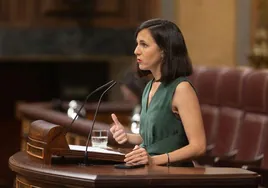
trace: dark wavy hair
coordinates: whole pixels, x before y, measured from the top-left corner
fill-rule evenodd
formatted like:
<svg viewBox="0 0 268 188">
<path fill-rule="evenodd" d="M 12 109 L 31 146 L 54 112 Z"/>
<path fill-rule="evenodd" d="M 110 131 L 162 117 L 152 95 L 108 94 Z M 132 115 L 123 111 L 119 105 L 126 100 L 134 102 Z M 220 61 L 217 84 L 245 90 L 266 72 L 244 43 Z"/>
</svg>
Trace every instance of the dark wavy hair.
<svg viewBox="0 0 268 188">
<path fill-rule="evenodd" d="M 181 76 L 188 76 L 192 74 L 193 70 L 191 61 L 189 57 L 187 48 L 182 33 L 176 24 L 170 21 L 162 19 L 152 19 L 144 22 L 138 27 L 135 33 L 135 37 L 136 39 L 139 32 L 144 29 L 148 29 L 156 43 L 163 52 L 163 62 L 161 65 L 161 75 L 160 82 L 168 83 Z M 152 73 L 147 70 L 141 70 L 137 64 L 137 69 L 138 75 L 142 77 Z"/>
</svg>

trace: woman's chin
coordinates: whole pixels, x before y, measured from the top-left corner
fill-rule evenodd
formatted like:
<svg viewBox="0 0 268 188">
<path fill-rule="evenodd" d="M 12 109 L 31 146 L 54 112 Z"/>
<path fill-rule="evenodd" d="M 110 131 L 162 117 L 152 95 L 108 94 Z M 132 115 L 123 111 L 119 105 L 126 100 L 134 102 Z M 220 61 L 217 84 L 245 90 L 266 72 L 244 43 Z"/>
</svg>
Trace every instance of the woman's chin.
<svg viewBox="0 0 268 188">
<path fill-rule="evenodd" d="M 140 64 L 139 65 L 139 69 L 144 71 L 149 70 L 148 67 L 144 66 Z"/>
</svg>

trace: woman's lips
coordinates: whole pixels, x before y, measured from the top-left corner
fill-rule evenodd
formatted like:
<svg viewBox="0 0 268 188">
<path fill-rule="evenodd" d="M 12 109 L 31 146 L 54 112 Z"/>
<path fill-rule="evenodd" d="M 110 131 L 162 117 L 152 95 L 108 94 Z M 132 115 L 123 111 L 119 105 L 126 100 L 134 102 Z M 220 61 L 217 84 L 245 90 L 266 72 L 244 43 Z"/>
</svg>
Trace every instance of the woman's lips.
<svg viewBox="0 0 268 188">
<path fill-rule="evenodd" d="M 137 63 L 140 63 L 143 62 L 139 59 L 137 59 Z"/>
</svg>

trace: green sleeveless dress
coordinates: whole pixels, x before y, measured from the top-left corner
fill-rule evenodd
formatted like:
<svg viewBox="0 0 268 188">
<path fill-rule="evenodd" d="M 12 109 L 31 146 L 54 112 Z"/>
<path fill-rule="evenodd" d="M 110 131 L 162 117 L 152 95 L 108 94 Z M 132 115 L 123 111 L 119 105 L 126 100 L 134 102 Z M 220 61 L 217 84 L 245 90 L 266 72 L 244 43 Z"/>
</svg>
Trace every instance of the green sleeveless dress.
<svg viewBox="0 0 268 188">
<path fill-rule="evenodd" d="M 140 124 L 140 134 L 143 139 L 142 147 L 146 148 L 148 154 L 152 156 L 166 153 L 171 152 L 178 149 L 188 145 L 188 141 L 181 119 L 177 115 L 172 112 L 172 99 L 177 85 L 184 81 L 190 82 L 186 77 L 180 77 L 170 83 L 165 85 L 166 84 L 161 83 L 158 88 L 151 100 L 150 104 L 147 107 L 149 93 L 151 89 L 153 80 L 149 81 L 144 90 L 142 98 L 142 106 Z M 178 162 L 170 164 L 172 166 L 180 166 L 193 167 L 193 163 L 191 162 Z"/>
</svg>

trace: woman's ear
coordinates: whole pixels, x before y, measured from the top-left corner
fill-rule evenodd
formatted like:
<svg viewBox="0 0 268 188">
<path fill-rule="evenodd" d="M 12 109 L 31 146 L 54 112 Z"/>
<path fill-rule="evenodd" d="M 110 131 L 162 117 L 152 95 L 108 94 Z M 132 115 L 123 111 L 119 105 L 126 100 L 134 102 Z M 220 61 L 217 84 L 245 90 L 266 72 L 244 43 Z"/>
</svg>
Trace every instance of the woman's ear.
<svg viewBox="0 0 268 188">
<path fill-rule="evenodd" d="M 161 58 L 162 60 L 164 57 L 164 52 L 162 51 L 160 52 Z"/>
</svg>

